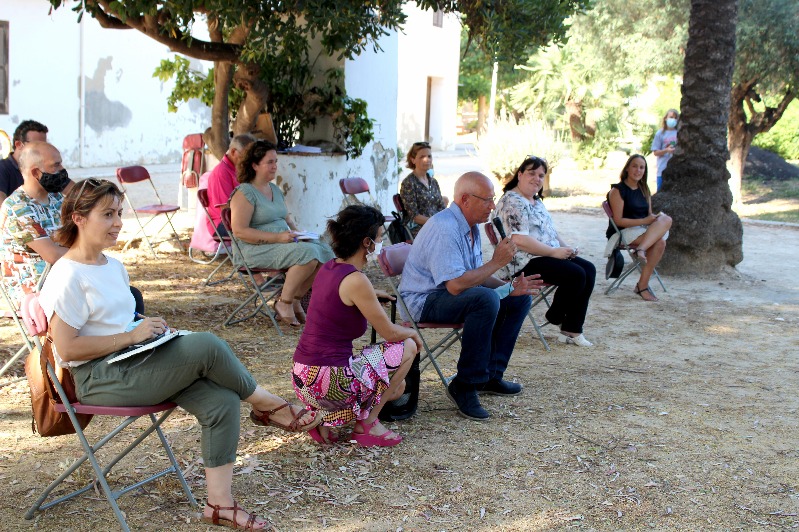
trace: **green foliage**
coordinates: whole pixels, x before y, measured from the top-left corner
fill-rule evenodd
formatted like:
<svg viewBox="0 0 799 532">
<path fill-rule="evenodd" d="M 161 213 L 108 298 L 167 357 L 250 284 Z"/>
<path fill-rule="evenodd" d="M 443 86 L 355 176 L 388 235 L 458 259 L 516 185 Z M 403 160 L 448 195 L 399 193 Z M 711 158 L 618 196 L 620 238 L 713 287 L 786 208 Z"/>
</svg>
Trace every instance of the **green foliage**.
<svg viewBox="0 0 799 532">
<path fill-rule="evenodd" d="M 756 136 L 753 142 L 753 145 L 769 150 L 778 154 L 785 159 L 794 160 L 799 160 L 799 126 L 799 101 L 794 100 L 790 105 L 783 116 L 783 119 L 776 124 L 769 132 Z"/>
<path fill-rule="evenodd" d="M 179 104 L 196 98 L 209 107 L 213 105 L 214 91 L 214 69 L 210 68 L 207 74 L 191 68 L 189 60 L 176 54 L 173 60 L 163 59 L 152 75 L 164 83 L 174 78 L 175 86 L 167 99 L 167 103 L 169 112 L 177 112 Z M 233 86 L 229 95 L 229 107 L 231 111 L 231 118 L 234 118 L 239 106 L 244 98 L 244 91 Z"/>
<path fill-rule="evenodd" d="M 737 29 L 735 82 L 757 79 L 758 92 L 765 95 L 780 96 L 788 90 L 796 91 L 799 84 L 799 11 L 795 0 L 739 0 L 739 24 Z"/>
<path fill-rule="evenodd" d="M 514 119 L 505 114 L 500 116 L 495 122 L 494 127 L 479 138 L 478 149 L 481 158 L 498 180 L 503 183 L 510 179 L 518 167 L 529 154 L 544 158 L 548 163 L 550 172 L 561 159 L 567 146 L 564 140 L 564 136 L 551 128 L 543 121 L 535 119 L 525 119 L 517 123 Z"/>
</svg>

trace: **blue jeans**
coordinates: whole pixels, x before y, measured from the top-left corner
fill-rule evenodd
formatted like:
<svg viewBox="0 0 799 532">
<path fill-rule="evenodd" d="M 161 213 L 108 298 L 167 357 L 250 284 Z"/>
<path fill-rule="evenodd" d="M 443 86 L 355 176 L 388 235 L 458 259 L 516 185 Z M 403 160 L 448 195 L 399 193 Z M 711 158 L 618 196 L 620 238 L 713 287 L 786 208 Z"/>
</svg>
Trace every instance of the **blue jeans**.
<svg viewBox="0 0 799 532">
<path fill-rule="evenodd" d="M 662 185 L 662 175 L 657 175 L 656 182 L 656 191 L 658 191 L 661 189 Z"/>
<path fill-rule="evenodd" d="M 446 290 L 435 291 L 427 296 L 419 322 L 448 323 L 464 323 L 461 345 L 461 352 L 457 367 L 457 378 L 459 382 L 472 385 L 482 384 L 494 379 L 501 380 L 509 362 L 521 327 L 533 301 L 530 296 L 509 296 L 501 300 L 494 290 L 481 286 L 468 289 L 455 297 Z"/>
</svg>

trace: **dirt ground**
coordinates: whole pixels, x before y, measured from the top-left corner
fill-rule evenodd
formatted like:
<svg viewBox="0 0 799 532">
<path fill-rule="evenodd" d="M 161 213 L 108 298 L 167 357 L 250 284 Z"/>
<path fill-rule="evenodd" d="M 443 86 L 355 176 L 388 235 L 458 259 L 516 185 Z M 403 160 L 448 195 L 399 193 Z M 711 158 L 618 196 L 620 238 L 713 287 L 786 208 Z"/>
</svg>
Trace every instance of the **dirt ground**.
<svg viewBox="0 0 799 532">
<path fill-rule="evenodd" d="M 233 489 L 241 505 L 269 518 L 278 530 L 390 531 L 431 530 L 540 530 L 576 528 L 591 530 L 744 530 L 799 527 L 799 401 L 797 397 L 799 301 L 796 228 L 745 224 L 744 261 L 735 270 L 713 279 L 664 277 L 668 293 L 654 286 L 661 302 L 647 304 L 632 293 L 634 278 L 610 296 L 603 295 L 607 283 L 600 272 L 584 334 L 596 345 L 589 349 L 558 345 L 553 328 L 544 328 L 553 350 L 546 352 L 526 322 L 506 376 L 525 385 L 524 394 L 511 398 L 487 397 L 482 401 L 493 417 L 487 422 L 466 421 L 455 413 L 432 369 L 424 371 L 420 408 L 415 418 L 394 425 L 406 440 L 392 449 L 361 449 L 348 442 L 323 449 L 306 437 L 250 425 L 242 406 L 242 431 Z M 124 256 L 133 282 L 145 292 L 149 314 L 162 314 L 178 328 L 213 331 L 228 341 L 257 378 L 271 390 L 291 398 L 290 364 L 299 333 L 286 328 L 280 338 L 264 318 L 225 328 L 217 325 L 245 293 L 235 282 L 207 289 L 201 283 L 213 266 L 200 266 L 175 253 L 156 261 L 135 250 Z M 70 501 L 26 521 L 22 516 L 39 491 L 79 452 L 73 437 L 41 438 L 31 434 L 27 383 L 0 378 L 0 530 L 114 530 L 117 522 L 98 495 Z M 132 528 L 140 530 L 206 530 L 195 510 L 182 501 L 177 481 L 167 480 L 120 499 Z M 551 198 L 556 228 L 604 273 L 604 217 L 598 210 L 558 211 L 558 198 Z M 181 412 L 166 423 L 166 433 L 199 501 L 206 494 L 199 455 L 199 430 L 192 417 Z M 153 445 L 114 469 L 112 477 L 129 479 L 164 466 Z M 18 338 L 8 319 L 1 322 L 2 360 L 16 350 Z M 97 418 L 87 430 L 91 436 L 110 424 Z M 454 356 L 448 356 L 442 365 L 454 373 Z"/>
</svg>

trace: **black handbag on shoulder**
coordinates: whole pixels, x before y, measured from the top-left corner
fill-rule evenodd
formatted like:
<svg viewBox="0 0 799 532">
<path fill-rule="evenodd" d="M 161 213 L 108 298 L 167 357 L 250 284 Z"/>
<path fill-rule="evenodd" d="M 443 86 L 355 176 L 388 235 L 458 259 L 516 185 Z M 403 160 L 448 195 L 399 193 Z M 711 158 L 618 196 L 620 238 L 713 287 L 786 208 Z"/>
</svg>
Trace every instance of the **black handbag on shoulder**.
<svg viewBox="0 0 799 532">
<path fill-rule="evenodd" d="M 400 397 L 393 401 L 389 401 L 378 414 L 379 420 L 388 422 L 404 420 L 409 418 L 416 413 L 418 405 L 420 381 L 420 357 L 417 355 L 408 373 L 405 378 L 405 391 Z"/>
</svg>

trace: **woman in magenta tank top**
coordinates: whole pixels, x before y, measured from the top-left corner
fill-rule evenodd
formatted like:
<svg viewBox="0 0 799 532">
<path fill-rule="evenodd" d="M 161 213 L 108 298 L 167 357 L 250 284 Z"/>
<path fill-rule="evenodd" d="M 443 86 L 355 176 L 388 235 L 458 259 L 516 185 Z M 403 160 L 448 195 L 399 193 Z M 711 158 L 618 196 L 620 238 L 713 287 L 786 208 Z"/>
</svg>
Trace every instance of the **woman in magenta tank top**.
<svg viewBox="0 0 799 532">
<path fill-rule="evenodd" d="M 306 325 L 294 355 L 293 381 L 296 394 L 310 410 L 326 411 L 322 424 L 308 433 L 312 438 L 321 443 L 332 443 L 339 439 L 331 429 L 355 421 L 352 437 L 360 446 L 394 446 L 402 440 L 401 436 L 385 428 L 378 419 L 378 413 L 385 403 L 399 397 L 404 391 L 404 379 L 422 343 L 415 330 L 392 323 L 377 299 L 378 295 L 389 297 L 385 292 L 375 290 L 366 276 L 361 271 L 368 261 L 376 259 L 382 246 L 384 217 L 376 208 L 355 204 L 344 209 L 326 226 L 332 238 L 332 248 L 337 257 L 324 264 L 318 272 L 313 285 Z M 365 346 L 354 353 L 353 341 L 366 333 L 368 321 L 387 342 Z"/>
</svg>

